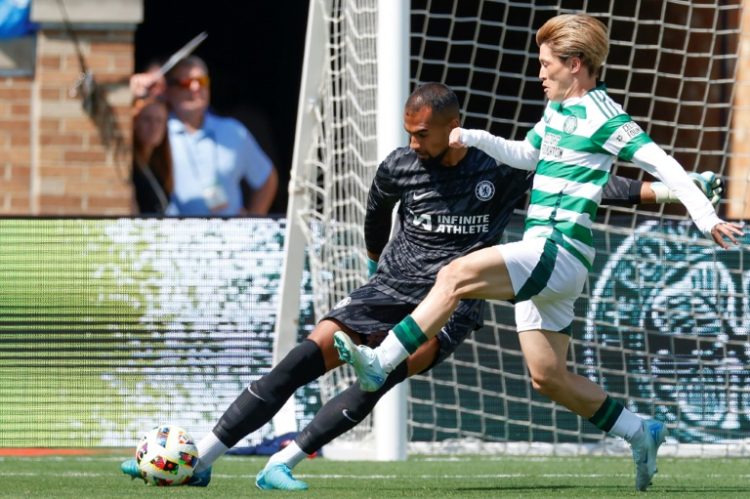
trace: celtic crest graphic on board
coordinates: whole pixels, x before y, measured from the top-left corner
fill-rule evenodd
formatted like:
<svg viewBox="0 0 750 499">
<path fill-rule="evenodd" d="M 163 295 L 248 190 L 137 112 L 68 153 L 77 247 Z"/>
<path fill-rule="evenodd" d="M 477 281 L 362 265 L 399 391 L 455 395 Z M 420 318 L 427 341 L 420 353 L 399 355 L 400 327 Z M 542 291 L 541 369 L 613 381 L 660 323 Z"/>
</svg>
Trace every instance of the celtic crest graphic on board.
<svg viewBox="0 0 750 499">
<path fill-rule="evenodd" d="M 723 251 L 701 241 L 701 236 L 687 224 L 666 224 L 650 221 L 640 226 L 617 246 L 598 275 L 592 275 L 592 287 L 586 321 L 583 350 L 586 375 L 616 392 L 625 394 L 628 406 L 639 413 L 655 416 L 671 424 L 675 438 L 683 442 L 713 442 L 746 438 L 750 431 L 750 327 L 750 256 L 746 235 L 740 248 Z"/>
</svg>

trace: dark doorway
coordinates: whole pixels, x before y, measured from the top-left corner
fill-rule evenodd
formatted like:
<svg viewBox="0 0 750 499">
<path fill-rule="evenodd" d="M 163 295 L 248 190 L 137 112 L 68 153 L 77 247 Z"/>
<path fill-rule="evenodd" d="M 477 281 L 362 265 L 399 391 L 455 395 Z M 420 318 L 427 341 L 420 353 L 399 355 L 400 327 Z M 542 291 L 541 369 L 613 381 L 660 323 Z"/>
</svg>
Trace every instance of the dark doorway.
<svg viewBox="0 0 750 499">
<path fill-rule="evenodd" d="M 144 0 L 144 19 L 135 32 L 135 70 L 143 70 L 152 60 L 166 60 L 169 55 L 203 30 L 208 32 L 208 37 L 194 53 L 206 61 L 211 74 L 211 107 L 219 114 L 235 117 L 244 123 L 273 161 L 279 172 L 280 181 L 278 194 L 272 208 L 272 213 L 286 213 L 287 187 L 293 151 L 297 104 L 303 57 L 308 5 L 307 0 L 288 0 L 272 2 L 225 0 Z"/>
</svg>

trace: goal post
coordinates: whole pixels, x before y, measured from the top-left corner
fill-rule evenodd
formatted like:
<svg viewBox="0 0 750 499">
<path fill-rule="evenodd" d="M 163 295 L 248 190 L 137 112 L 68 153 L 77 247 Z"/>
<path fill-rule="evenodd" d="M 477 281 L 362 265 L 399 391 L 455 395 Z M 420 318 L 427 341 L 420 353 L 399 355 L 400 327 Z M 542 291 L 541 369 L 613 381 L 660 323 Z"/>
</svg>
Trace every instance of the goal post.
<svg viewBox="0 0 750 499">
<path fill-rule="evenodd" d="M 305 258 L 304 209 L 308 201 L 303 190 L 298 181 L 304 173 L 306 154 L 314 145 L 314 132 L 317 125 L 316 114 L 322 77 L 321 68 L 326 64 L 324 50 L 325 44 L 320 42 L 327 38 L 328 32 L 325 20 L 319 2 L 311 0 L 309 6 L 302 74 L 298 104 L 294 147 L 288 192 L 287 219 L 284 243 L 284 255 L 279 293 L 277 320 L 275 324 L 272 362 L 275 367 L 298 342 L 300 298 Z M 295 397 L 290 397 L 273 419 L 274 430 L 277 435 L 298 431 L 297 422 Z"/>
<path fill-rule="evenodd" d="M 404 25 L 409 28 L 408 85 L 437 80 L 454 88 L 460 100 L 464 127 L 484 129 L 510 139 L 522 139 L 541 116 L 545 103 L 538 77 L 538 53 L 533 34 L 549 18 L 560 13 L 589 12 L 609 28 L 611 49 L 602 75 L 610 93 L 653 139 L 691 172 L 713 171 L 727 183 L 719 214 L 743 221 L 750 210 L 746 181 L 747 141 L 743 141 L 747 99 L 736 87 L 746 88 L 747 63 L 739 56 L 747 38 L 746 0 L 671 0 L 522 2 L 511 0 L 469 0 L 458 2 L 411 0 Z M 671 433 L 663 453 L 667 455 L 750 455 L 750 399 L 746 388 L 750 378 L 750 266 L 749 235 L 732 251 L 720 252 L 697 233 L 680 205 L 600 208 L 593 228 L 598 255 L 576 308 L 568 367 L 601 385 L 615 398 L 640 415 L 665 420 Z M 297 274 L 284 270 L 284 293 L 298 294 L 301 272 L 310 272 L 315 316 L 319 317 L 366 279 L 363 227 L 367 190 L 378 163 L 399 142 L 388 144 L 389 133 L 400 134 L 403 97 L 389 99 L 398 109 L 393 116 L 377 107 L 381 90 L 399 79 L 381 75 L 381 56 L 394 68 L 396 56 L 387 54 L 380 37 L 393 38 L 398 15 L 381 10 L 403 2 L 313 0 L 309 20 L 324 25 L 308 29 L 308 46 L 301 94 L 288 217 L 288 258 L 296 250 Z M 620 440 L 607 437 L 589 423 L 532 391 L 515 330 L 512 306 L 494 301 L 486 308 L 485 323 L 439 366 L 404 383 L 407 407 L 405 438 L 410 453 L 476 453 L 571 454 L 628 452 Z M 367 420 L 339 439 L 353 449 L 373 448 L 383 435 L 394 435 L 393 427 L 380 431 L 379 417 Z M 299 340 L 294 322 L 299 310 L 283 295 L 277 334 L 277 359 Z M 350 369 L 337 369 L 320 379 L 320 392 L 323 403 L 354 381 Z M 518 240 L 523 233 L 521 209 L 504 234 L 504 241 Z M 640 179 L 650 179 L 629 163 L 616 162 L 613 173 Z M 275 418 L 276 428 L 297 428 L 292 409 Z M 383 15 L 388 20 L 387 35 L 378 34 Z"/>
<path fill-rule="evenodd" d="M 366 266 L 361 265 L 364 256 L 363 219 L 368 189 L 378 161 L 407 140 L 401 122 L 409 84 L 409 1 L 376 0 L 367 2 L 336 2 L 312 0 L 310 4 L 297 122 L 296 138 L 289 192 L 284 264 L 274 347 L 274 365 L 298 342 L 298 310 L 306 248 L 326 252 L 327 240 L 320 234 L 327 232 L 320 224 L 344 222 L 350 232 L 345 237 L 358 239 L 358 243 L 342 249 L 352 256 L 345 257 L 354 276 L 351 285 L 343 288 L 330 280 L 314 280 L 313 292 L 316 296 L 316 319 L 366 278 Z M 382 436 L 368 446 L 358 445 L 362 457 L 384 460 L 402 460 L 406 458 L 406 383 L 389 390 L 376 406 L 374 413 L 375 432 Z M 345 108 L 360 115 L 358 120 L 374 131 L 374 135 L 361 137 L 362 129 L 354 126 L 352 130 L 366 146 L 354 156 L 337 154 L 323 148 L 337 149 L 352 146 L 344 142 L 347 135 L 336 130 L 335 118 L 346 122 L 352 118 L 336 113 Z M 276 434 L 298 430 L 295 399 L 291 397 L 273 420 Z M 343 192 L 355 198 L 354 204 L 360 208 L 357 217 L 336 207 L 336 197 Z M 352 158 L 359 161 L 364 170 L 357 178 L 356 189 L 346 183 Z M 363 66 L 369 68 L 370 76 L 362 79 L 355 71 Z M 339 453 L 331 446 L 325 455 L 334 457 Z M 360 43 L 345 43 L 357 35 Z M 332 285 L 332 290 L 321 290 L 320 285 Z M 351 456 L 352 448 L 340 452 Z M 322 273 L 331 273 L 331 269 L 321 268 Z M 314 207 L 315 199 L 323 204 Z"/>
<path fill-rule="evenodd" d="M 378 79 L 376 126 L 377 134 L 377 159 L 385 158 L 392 150 L 405 144 L 407 139 L 402 126 L 404 105 L 409 93 L 409 65 L 410 1 L 378 0 L 377 37 L 377 71 Z M 383 396 L 376 406 L 374 412 L 374 432 L 376 436 L 376 459 L 381 460 L 404 460 L 407 456 L 407 391 L 408 383 L 399 383 Z"/>
</svg>

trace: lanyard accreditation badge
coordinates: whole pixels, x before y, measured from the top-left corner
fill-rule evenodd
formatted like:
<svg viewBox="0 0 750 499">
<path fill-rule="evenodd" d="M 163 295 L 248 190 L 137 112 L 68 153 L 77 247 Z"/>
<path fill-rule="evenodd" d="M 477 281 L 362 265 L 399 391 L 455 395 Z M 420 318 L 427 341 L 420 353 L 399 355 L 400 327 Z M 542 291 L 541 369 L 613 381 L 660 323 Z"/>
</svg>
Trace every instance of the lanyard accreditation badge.
<svg viewBox="0 0 750 499">
<path fill-rule="evenodd" d="M 228 207 L 228 199 L 225 191 L 217 181 L 212 185 L 203 189 L 203 196 L 207 206 L 213 213 L 224 209 Z"/>
</svg>

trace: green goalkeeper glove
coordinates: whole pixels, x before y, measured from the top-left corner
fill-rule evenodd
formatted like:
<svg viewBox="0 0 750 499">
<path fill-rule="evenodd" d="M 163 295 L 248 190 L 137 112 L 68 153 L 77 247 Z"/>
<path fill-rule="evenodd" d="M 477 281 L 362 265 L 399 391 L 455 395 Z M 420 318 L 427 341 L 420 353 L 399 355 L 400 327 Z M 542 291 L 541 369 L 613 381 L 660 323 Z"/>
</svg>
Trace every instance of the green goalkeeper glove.
<svg viewBox="0 0 750 499">
<path fill-rule="evenodd" d="M 367 266 L 368 278 L 372 277 L 375 273 L 376 272 L 378 263 L 374 260 L 368 257 L 367 258 Z"/>
<path fill-rule="evenodd" d="M 693 172 L 688 174 L 696 185 L 704 194 L 715 208 L 719 203 L 723 189 L 723 184 L 722 179 L 713 172 L 707 171 L 700 173 Z M 680 201 L 675 195 L 663 182 L 654 182 L 650 185 L 655 194 L 656 203 L 672 203 Z"/>
</svg>

